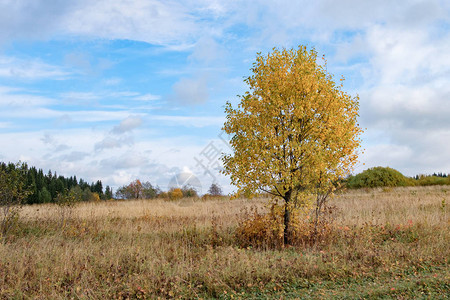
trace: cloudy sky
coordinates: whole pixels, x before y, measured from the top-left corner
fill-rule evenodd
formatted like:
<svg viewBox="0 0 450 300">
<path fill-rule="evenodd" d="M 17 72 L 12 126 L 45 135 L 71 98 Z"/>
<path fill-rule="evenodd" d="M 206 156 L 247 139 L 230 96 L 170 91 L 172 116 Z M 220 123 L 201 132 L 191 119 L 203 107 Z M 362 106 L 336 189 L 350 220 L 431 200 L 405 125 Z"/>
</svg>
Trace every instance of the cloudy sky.
<svg viewBox="0 0 450 300">
<path fill-rule="evenodd" d="M 360 122 L 366 130 L 363 137 L 365 151 L 355 172 L 374 166 L 390 166 L 410 176 L 420 173 L 450 172 L 450 2 L 444 0 L 410 1 L 228 1 L 202 0 L 198 1 L 116 0 L 0 0 L 0 161 L 22 161 L 45 170 L 49 169 L 65 176 L 75 175 L 89 181 L 102 180 L 103 184 L 118 187 L 137 178 L 154 183 L 165 189 L 176 174 L 189 170 L 200 179 L 204 193 L 214 179 L 230 192 L 229 181 L 217 172 L 217 153 L 228 150 L 225 136 L 221 134 L 225 101 L 237 103 L 237 96 L 247 90 L 242 78 L 249 75 L 257 51 L 266 53 L 274 47 L 295 47 L 301 44 L 313 47 L 328 59 L 328 71 L 338 77 L 343 74 L 346 79 L 344 87 L 351 94 L 360 96 Z"/>
</svg>

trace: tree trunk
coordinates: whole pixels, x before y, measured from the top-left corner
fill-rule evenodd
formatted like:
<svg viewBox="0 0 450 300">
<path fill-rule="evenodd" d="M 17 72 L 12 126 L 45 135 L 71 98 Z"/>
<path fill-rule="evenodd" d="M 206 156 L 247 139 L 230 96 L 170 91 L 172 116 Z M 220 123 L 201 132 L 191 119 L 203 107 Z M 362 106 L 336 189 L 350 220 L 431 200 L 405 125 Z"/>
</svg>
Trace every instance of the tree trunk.
<svg viewBox="0 0 450 300">
<path fill-rule="evenodd" d="M 321 207 L 319 199 L 319 196 L 317 196 L 316 206 L 315 211 L 314 230 L 313 235 L 313 239 L 315 242 L 318 232 L 318 225 L 320 213 Z"/>
<path fill-rule="evenodd" d="M 290 244 L 291 240 L 290 242 L 290 213 L 289 204 L 291 199 L 292 191 L 290 190 L 285 194 L 284 198 L 285 202 L 284 221 L 284 226 L 283 239 L 284 245 L 286 245 Z"/>
</svg>

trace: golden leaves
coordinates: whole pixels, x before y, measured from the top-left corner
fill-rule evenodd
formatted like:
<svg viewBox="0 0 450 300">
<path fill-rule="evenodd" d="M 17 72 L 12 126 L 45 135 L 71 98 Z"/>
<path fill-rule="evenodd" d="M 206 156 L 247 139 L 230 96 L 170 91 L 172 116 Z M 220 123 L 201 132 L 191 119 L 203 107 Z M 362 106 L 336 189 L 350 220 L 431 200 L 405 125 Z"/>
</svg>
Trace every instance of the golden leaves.
<svg viewBox="0 0 450 300">
<path fill-rule="evenodd" d="M 249 91 L 245 93 L 236 109 L 228 102 L 225 108 L 227 119 L 223 129 L 233 136 L 231 143 L 234 153 L 223 158 L 225 168 L 224 173 L 230 175 L 233 184 L 237 185 L 239 189 L 248 189 L 253 191 L 257 189 L 269 190 L 280 185 L 300 188 L 330 185 L 334 181 L 350 172 L 357 158 L 356 151 L 360 144 L 359 136 L 362 131 L 356 121 L 359 106 L 357 97 L 352 97 L 343 91 L 335 83 L 332 76 L 326 72 L 326 67 L 317 63 L 317 52 L 313 49 L 308 51 L 303 45 L 295 49 L 275 49 L 265 56 L 259 53 L 252 69 L 253 74 L 244 80 L 249 86 Z"/>
</svg>

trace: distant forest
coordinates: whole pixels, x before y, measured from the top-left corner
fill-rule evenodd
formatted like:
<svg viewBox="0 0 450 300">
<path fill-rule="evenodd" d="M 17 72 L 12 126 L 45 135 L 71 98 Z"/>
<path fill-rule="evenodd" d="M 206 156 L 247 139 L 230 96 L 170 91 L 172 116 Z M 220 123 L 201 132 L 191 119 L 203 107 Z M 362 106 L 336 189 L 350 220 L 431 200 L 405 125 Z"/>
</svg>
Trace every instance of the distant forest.
<svg viewBox="0 0 450 300">
<path fill-rule="evenodd" d="M 25 182 L 25 187 L 30 193 L 25 199 L 24 204 L 47 203 L 55 202 L 58 194 L 66 194 L 71 190 L 80 195 L 83 201 L 90 201 L 104 199 L 110 199 L 113 197 L 111 187 L 107 186 L 104 191 L 102 182 L 99 180 L 95 182 L 89 183 L 82 179 L 78 180 L 76 176 L 66 177 L 53 173 L 50 169 L 45 175 L 42 169 L 38 169 L 34 167 L 28 167 L 27 163 L 20 164 L 8 163 L 0 162 L 0 170 L 6 171 L 6 173 L 19 169 Z"/>
</svg>

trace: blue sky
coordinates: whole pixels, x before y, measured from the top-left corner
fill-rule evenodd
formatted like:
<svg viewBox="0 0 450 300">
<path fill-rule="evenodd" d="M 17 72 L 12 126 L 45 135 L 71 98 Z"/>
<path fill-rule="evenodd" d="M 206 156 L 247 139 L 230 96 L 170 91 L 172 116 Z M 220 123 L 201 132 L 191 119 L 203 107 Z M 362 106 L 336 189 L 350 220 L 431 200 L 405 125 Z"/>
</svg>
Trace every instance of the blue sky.
<svg viewBox="0 0 450 300">
<path fill-rule="evenodd" d="M 51 169 L 65 176 L 75 175 L 89 181 L 101 180 L 106 185 L 118 187 L 137 178 L 154 183 L 165 189 L 174 176 L 182 172 L 192 172 L 200 181 L 204 192 L 215 179 L 228 191 L 232 191 L 228 179 L 217 172 L 217 151 L 229 151 L 220 134 L 225 117 L 223 110 L 226 100 L 237 104 L 238 96 L 247 90 L 242 78 L 248 76 L 257 52 L 267 53 L 274 47 L 296 47 L 301 44 L 316 48 L 320 55 L 325 54 L 328 62 L 328 71 L 338 78 L 343 74 L 346 79 L 344 88 L 352 94 L 360 96 L 360 123 L 367 129 L 363 136 L 364 153 L 355 172 L 374 166 L 390 166 L 410 176 L 420 173 L 450 172 L 450 19 L 450 5 L 448 1 L 283 1 L 159 1 L 149 0 L 9 1 L 0 1 L 0 135 L 0 160 L 14 162 L 21 160 L 45 170 Z"/>
</svg>

